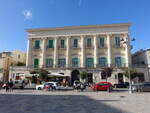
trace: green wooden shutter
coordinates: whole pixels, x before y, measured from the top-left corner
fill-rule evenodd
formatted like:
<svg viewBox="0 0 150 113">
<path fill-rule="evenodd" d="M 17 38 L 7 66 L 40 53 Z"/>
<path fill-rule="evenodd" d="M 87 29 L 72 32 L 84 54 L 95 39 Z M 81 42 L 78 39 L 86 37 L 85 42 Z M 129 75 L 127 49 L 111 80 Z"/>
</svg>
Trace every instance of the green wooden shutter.
<svg viewBox="0 0 150 113">
<path fill-rule="evenodd" d="M 115 66 L 117 66 L 117 57 L 115 57 Z"/>
<path fill-rule="evenodd" d="M 100 47 L 104 47 L 104 38 L 100 38 Z"/>
<path fill-rule="evenodd" d="M 53 48 L 53 40 L 49 40 L 48 48 Z"/>
<path fill-rule="evenodd" d="M 124 59 L 125 58 L 121 57 L 121 67 L 125 66 L 124 65 Z"/>
<path fill-rule="evenodd" d="M 98 59 L 98 64 L 100 67 L 101 62 L 100 64 L 100 56 Z"/>
<path fill-rule="evenodd" d="M 91 47 L 92 43 L 91 45 L 91 38 L 88 38 L 87 41 L 87 47 Z"/>
<path fill-rule="evenodd" d="M 117 37 L 115 37 L 115 44 L 117 47 Z"/>
<path fill-rule="evenodd" d="M 48 60 L 50 59 L 46 59 L 46 67 L 48 67 Z"/>
<path fill-rule="evenodd" d="M 78 68 L 80 65 L 80 58 L 78 58 Z"/>
<path fill-rule="evenodd" d="M 53 66 L 54 62 L 53 64 L 54 60 L 52 59 L 51 58 L 52 62 L 52 68 Z"/>
<path fill-rule="evenodd" d="M 78 39 L 74 39 L 74 47 L 78 47 Z"/>
<path fill-rule="evenodd" d="M 107 57 L 105 57 L 105 66 L 107 66 Z"/>
<path fill-rule="evenodd" d="M 118 37 L 118 46 L 120 46 L 120 37 Z"/>
<path fill-rule="evenodd" d="M 78 39 L 76 39 L 76 47 L 78 47 Z"/>
<path fill-rule="evenodd" d="M 66 58 L 64 58 L 64 68 L 66 65 Z"/>
<path fill-rule="evenodd" d="M 61 40 L 61 48 L 64 48 L 65 40 Z"/>
<path fill-rule="evenodd" d="M 88 68 L 88 57 L 86 57 L 86 65 Z"/>
<path fill-rule="evenodd" d="M 74 68 L 74 57 L 72 57 L 72 65 Z"/>
<path fill-rule="evenodd" d="M 92 66 L 94 66 L 94 58 L 92 56 Z"/>
<path fill-rule="evenodd" d="M 102 38 L 102 47 L 104 47 L 104 38 Z"/>
<path fill-rule="evenodd" d="M 35 47 L 36 49 L 40 48 L 40 40 L 35 40 Z"/>
<path fill-rule="evenodd" d="M 120 46 L 120 37 L 115 37 L 115 44 L 116 46 Z"/>
<path fill-rule="evenodd" d="M 34 59 L 34 67 L 37 68 L 38 68 L 39 64 L 39 59 Z"/>
</svg>

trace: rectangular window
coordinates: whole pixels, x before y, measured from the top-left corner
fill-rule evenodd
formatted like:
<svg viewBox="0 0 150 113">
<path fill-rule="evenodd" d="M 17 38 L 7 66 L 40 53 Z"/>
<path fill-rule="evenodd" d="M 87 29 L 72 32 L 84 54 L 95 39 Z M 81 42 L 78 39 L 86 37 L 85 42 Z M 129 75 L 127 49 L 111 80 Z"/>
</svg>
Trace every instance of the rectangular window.
<svg viewBox="0 0 150 113">
<path fill-rule="evenodd" d="M 46 67 L 53 67 L 53 59 L 46 59 Z"/>
<path fill-rule="evenodd" d="M 92 46 L 91 39 L 92 38 L 88 38 L 87 41 L 87 47 L 91 47 Z"/>
<path fill-rule="evenodd" d="M 120 37 L 115 37 L 115 45 L 118 47 L 120 47 Z"/>
<path fill-rule="evenodd" d="M 65 48 L 65 40 L 61 40 L 60 42 L 61 44 L 61 48 Z"/>
<path fill-rule="evenodd" d="M 38 68 L 39 66 L 39 59 L 35 58 L 37 59 L 34 59 L 34 68 Z"/>
<path fill-rule="evenodd" d="M 48 48 L 53 48 L 54 47 L 53 42 L 53 40 L 49 40 L 48 43 Z"/>
<path fill-rule="evenodd" d="M 120 67 L 124 66 L 123 65 L 123 58 L 121 57 L 115 57 L 115 66 Z"/>
<path fill-rule="evenodd" d="M 99 65 L 103 67 L 107 66 L 107 61 L 106 57 L 100 57 L 99 60 Z"/>
<path fill-rule="evenodd" d="M 77 48 L 78 46 L 78 39 L 74 39 L 73 43 L 73 47 Z"/>
<path fill-rule="evenodd" d="M 78 67 L 79 65 L 79 58 L 74 58 L 73 56 L 72 61 L 72 67 Z"/>
<path fill-rule="evenodd" d="M 104 38 L 100 38 L 99 42 L 100 40 L 100 47 L 104 47 Z"/>
<path fill-rule="evenodd" d="M 40 40 L 35 40 L 34 48 L 37 49 L 41 48 L 40 47 Z"/>
<path fill-rule="evenodd" d="M 66 59 L 64 58 L 60 59 L 58 59 L 58 66 L 61 67 L 65 67 L 66 63 Z"/>
<path fill-rule="evenodd" d="M 87 56 L 86 61 L 86 67 L 93 67 L 94 65 L 94 59 L 92 58 L 88 58 Z"/>
</svg>

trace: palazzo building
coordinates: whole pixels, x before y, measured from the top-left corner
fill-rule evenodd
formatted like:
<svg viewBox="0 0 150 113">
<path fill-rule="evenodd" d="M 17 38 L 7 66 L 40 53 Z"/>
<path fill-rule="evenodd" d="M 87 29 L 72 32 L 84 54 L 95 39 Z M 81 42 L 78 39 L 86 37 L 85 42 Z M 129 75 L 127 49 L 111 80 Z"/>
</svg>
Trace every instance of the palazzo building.
<svg viewBox="0 0 150 113">
<path fill-rule="evenodd" d="M 128 67 L 131 62 L 130 51 L 129 28 L 130 24 L 126 23 L 121 24 L 112 24 L 100 25 L 78 26 L 65 27 L 49 28 L 27 29 L 28 37 L 27 54 L 26 63 L 26 67 L 30 69 L 39 68 L 43 68 L 51 72 L 60 73 L 69 76 L 72 83 L 75 79 L 79 79 L 79 72 L 85 71 L 89 73 L 89 77 L 90 81 L 99 81 L 102 79 L 100 75 L 102 68 L 107 67 L 115 67 L 115 75 L 121 72 L 120 67 Z M 116 79 L 116 76 L 111 77 L 115 79 Z M 122 74 L 122 79 L 125 79 Z M 124 42 L 121 41 L 124 40 Z"/>
</svg>

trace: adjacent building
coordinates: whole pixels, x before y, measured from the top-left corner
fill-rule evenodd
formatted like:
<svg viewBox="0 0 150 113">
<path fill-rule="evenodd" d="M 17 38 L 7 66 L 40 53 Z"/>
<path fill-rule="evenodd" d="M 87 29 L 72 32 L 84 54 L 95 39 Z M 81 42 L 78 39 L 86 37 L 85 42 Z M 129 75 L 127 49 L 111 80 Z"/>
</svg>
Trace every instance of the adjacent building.
<svg viewBox="0 0 150 113">
<path fill-rule="evenodd" d="M 4 81 L 8 80 L 9 71 L 9 67 L 11 64 L 12 63 L 11 52 L 4 52 L 0 53 L 0 81 Z"/>
<path fill-rule="evenodd" d="M 26 61 L 25 63 L 26 59 L 26 54 L 20 51 L 16 50 L 15 50 L 11 52 L 4 52 L 0 53 L 0 79 L 1 81 L 5 81 L 8 80 L 9 76 L 9 70 L 10 66 L 17 66 L 18 64 L 21 65 L 25 65 Z"/>
<path fill-rule="evenodd" d="M 143 73 L 143 77 L 144 81 L 150 81 L 150 49 L 142 50 L 144 49 L 140 50 L 136 52 L 132 55 L 132 63 L 134 68 L 136 68 L 136 69 L 139 73 Z"/>
<path fill-rule="evenodd" d="M 88 78 L 89 82 L 97 82 L 104 78 L 101 77 L 101 70 L 105 67 L 113 67 L 114 70 L 111 78 L 112 82 L 121 82 L 126 81 L 126 77 L 123 74 L 121 67 L 128 67 L 131 63 L 130 45 L 130 41 L 129 30 L 130 24 L 126 23 L 121 24 L 112 24 L 100 25 L 78 26 L 64 27 L 50 28 L 28 29 L 26 30 L 28 34 L 27 56 L 26 59 L 26 67 L 28 71 L 39 68 L 43 68 L 47 70 L 52 73 L 60 73 L 69 76 L 71 84 L 75 80 L 79 79 L 79 73 L 85 70 L 88 74 Z"/>
<path fill-rule="evenodd" d="M 13 50 L 11 53 L 12 61 L 13 59 L 13 64 L 14 66 L 18 65 L 22 65 L 20 64 L 25 65 L 26 63 L 26 53 L 18 50 Z"/>
</svg>

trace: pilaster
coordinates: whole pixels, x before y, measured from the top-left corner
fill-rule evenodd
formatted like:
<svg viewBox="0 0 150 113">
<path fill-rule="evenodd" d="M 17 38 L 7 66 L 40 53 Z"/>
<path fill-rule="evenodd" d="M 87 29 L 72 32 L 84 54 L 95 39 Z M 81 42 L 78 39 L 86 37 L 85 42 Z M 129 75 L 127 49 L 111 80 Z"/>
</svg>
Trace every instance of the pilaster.
<svg viewBox="0 0 150 113">
<path fill-rule="evenodd" d="M 84 36 L 81 36 L 81 67 L 83 67 L 84 69 L 85 65 L 85 41 Z"/>
<path fill-rule="evenodd" d="M 96 50 L 98 50 L 97 41 L 97 37 L 98 36 L 94 35 L 94 67 L 97 67 L 98 61 L 97 55 L 98 51 Z"/>
<path fill-rule="evenodd" d="M 110 67 L 112 63 L 111 54 L 111 43 L 110 34 L 107 34 L 107 44 L 108 48 L 107 52 L 108 56 L 108 66 Z"/>
<path fill-rule="evenodd" d="M 59 37 L 55 37 L 54 44 L 54 68 L 57 67 L 57 61 L 58 57 L 57 59 L 58 55 L 58 39 L 57 38 Z"/>
</svg>

